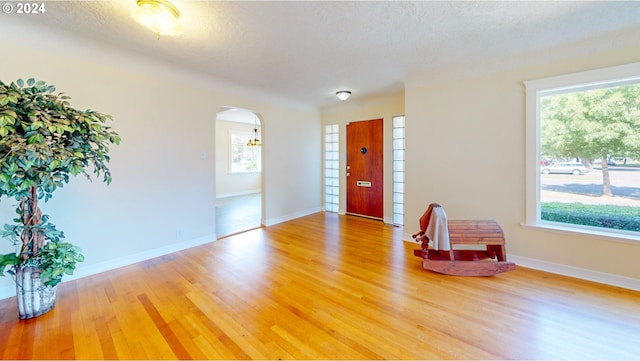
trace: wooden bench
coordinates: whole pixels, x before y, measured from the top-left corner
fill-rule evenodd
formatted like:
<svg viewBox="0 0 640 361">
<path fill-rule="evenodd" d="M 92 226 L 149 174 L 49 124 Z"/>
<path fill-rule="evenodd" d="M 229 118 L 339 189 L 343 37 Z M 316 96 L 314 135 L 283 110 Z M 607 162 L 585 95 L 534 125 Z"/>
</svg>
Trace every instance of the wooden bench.
<svg viewBox="0 0 640 361">
<path fill-rule="evenodd" d="M 489 276 L 508 271 L 515 270 L 515 263 L 507 261 L 504 232 L 495 220 L 448 220 L 447 225 L 451 250 L 436 250 L 429 247 L 429 240 L 424 234 L 426 226 L 419 233 L 414 235 L 417 241 L 422 241 L 422 249 L 414 250 L 414 255 L 423 258 L 423 268 L 446 274 L 464 276 Z M 455 249 L 460 245 L 483 245 L 485 249 Z"/>
</svg>

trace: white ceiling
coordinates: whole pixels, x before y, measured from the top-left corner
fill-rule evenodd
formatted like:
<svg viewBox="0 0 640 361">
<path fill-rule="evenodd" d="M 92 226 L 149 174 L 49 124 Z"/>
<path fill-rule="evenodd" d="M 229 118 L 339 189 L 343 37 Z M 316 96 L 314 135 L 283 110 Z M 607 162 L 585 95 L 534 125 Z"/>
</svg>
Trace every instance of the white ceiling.
<svg viewBox="0 0 640 361">
<path fill-rule="evenodd" d="M 68 31 L 70 36 L 79 36 L 148 55 L 265 94 L 306 106 L 321 107 L 338 102 L 334 92 L 341 89 L 351 89 L 354 98 L 402 90 L 404 82 L 410 74 L 441 74 L 451 69 L 495 70 L 513 65 L 507 59 L 530 59 L 532 54 L 539 56 L 557 56 L 588 39 L 607 37 L 621 38 L 640 29 L 640 1 L 533 1 L 353 1 L 284 1 L 171 1 L 180 9 L 185 30 L 181 36 L 159 38 L 139 25 L 130 17 L 136 0 L 112 1 L 64 1 L 46 2 L 46 15 L 23 16 L 26 20 Z"/>
</svg>

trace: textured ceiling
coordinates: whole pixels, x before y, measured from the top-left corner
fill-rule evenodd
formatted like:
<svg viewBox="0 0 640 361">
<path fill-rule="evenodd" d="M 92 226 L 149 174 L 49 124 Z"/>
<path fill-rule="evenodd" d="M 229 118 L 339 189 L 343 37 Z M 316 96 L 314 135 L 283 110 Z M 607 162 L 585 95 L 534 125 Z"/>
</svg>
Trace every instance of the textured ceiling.
<svg viewBox="0 0 640 361">
<path fill-rule="evenodd" d="M 26 17 L 30 21 L 68 31 L 70 36 L 86 37 L 95 42 L 105 42 L 132 52 L 140 52 L 240 86 L 306 106 L 319 107 L 336 103 L 335 91 L 345 88 L 353 91 L 353 98 L 401 90 L 408 75 L 415 73 L 437 74 L 454 66 L 459 69 L 508 66 L 505 59 L 524 57 L 528 54 L 543 54 L 547 51 L 561 52 L 565 47 L 589 39 L 637 31 L 640 27 L 640 1 L 611 2 L 543 1 L 468 1 L 374 1 L 348 1 L 252 2 L 192 1 L 172 0 L 180 10 L 185 30 L 181 36 L 160 38 L 138 25 L 130 16 L 136 0 L 112 1 L 72 1 L 46 2 L 46 15 Z"/>
</svg>

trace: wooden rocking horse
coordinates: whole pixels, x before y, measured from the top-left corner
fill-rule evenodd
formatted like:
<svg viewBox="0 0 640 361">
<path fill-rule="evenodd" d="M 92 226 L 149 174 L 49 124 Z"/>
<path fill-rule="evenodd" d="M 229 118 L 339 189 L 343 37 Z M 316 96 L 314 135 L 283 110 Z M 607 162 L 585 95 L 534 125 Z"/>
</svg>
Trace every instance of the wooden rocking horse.
<svg viewBox="0 0 640 361">
<path fill-rule="evenodd" d="M 489 276 L 509 271 L 515 270 L 515 263 L 506 261 L 505 241 L 503 231 L 496 221 L 490 220 L 448 220 L 443 208 L 438 203 L 431 203 L 420 219 L 420 232 L 412 236 L 416 241 L 422 243 L 422 249 L 414 249 L 414 255 L 423 258 L 423 268 L 444 274 L 460 276 Z M 485 249 L 454 249 L 453 245 L 485 245 Z"/>
</svg>

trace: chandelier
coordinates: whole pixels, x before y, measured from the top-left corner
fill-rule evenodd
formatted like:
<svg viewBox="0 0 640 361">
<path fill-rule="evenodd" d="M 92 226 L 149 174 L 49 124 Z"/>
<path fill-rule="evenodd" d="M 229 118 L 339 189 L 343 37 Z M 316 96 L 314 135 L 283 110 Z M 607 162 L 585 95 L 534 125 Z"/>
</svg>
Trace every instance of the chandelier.
<svg viewBox="0 0 640 361">
<path fill-rule="evenodd" d="M 254 117 L 254 121 L 253 138 L 251 139 L 247 142 L 247 146 L 261 146 L 261 142 L 259 138 L 258 140 L 257 121 L 257 117 Z"/>
</svg>

